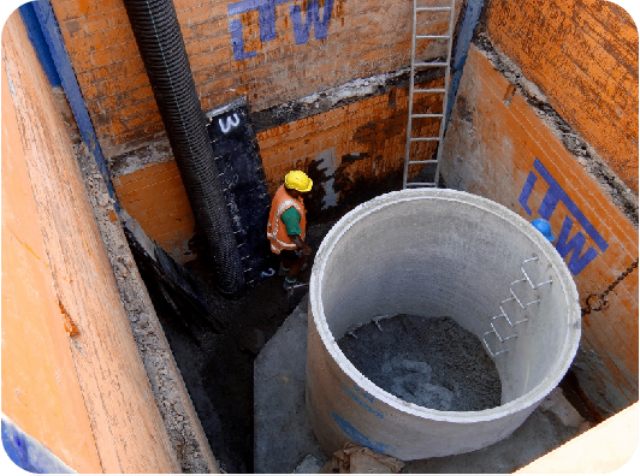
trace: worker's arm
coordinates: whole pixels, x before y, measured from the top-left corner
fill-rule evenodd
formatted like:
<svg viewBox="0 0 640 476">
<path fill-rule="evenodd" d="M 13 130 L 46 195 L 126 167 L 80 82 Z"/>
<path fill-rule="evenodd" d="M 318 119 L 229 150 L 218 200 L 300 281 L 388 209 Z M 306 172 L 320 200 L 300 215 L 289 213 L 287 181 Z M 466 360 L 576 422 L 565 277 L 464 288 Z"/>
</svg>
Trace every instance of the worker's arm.
<svg viewBox="0 0 640 476">
<path fill-rule="evenodd" d="M 309 256 L 313 250 L 301 239 L 301 232 L 300 223 L 301 217 L 299 212 L 294 207 L 290 207 L 281 214 L 281 218 L 287 231 L 287 234 L 291 240 L 298 248 L 302 250 L 303 254 Z"/>
<path fill-rule="evenodd" d="M 298 247 L 298 248 L 302 250 L 303 254 L 307 256 L 311 254 L 313 249 L 309 246 L 302 240 L 300 235 L 289 235 L 289 236 L 294 244 L 295 243 Z"/>
</svg>

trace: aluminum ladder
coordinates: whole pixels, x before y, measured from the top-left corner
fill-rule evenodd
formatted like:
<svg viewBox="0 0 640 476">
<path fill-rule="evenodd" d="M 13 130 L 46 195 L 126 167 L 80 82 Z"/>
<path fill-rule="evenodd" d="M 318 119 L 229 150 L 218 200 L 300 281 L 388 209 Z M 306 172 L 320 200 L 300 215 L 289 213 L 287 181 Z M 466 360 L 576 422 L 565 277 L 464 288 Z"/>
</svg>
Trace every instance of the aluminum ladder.
<svg viewBox="0 0 640 476">
<path fill-rule="evenodd" d="M 440 164 L 445 127 L 445 117 L 447 109 L 450 78 L 450 68 L 454 28 L 455 0 L 449 0 L 449 5 L 431 5 L 437 1 L 413 0 L 413 14 L 409 100 L 406 144 L 403 177 L 403 188 L 414 187 L 437 187 L 439 182 Z M 443 34 L 417 34 L 418 20 L 419 16 L 425 17 L 434 12 L 449 12 L 448 30 Z M 447 44 L 445 61 L 416 62 L 416 43 L 426 41 L 441 41 L 446 40 Z M 425 68 L 441 68 L 445 69 L 444 80 L 444 88 L 415 89 L 415 79 L 416 69 L 421 70 Z M 442 113 L 414 113 L 414 98 L 416 94 L 441 94 L 443 98 L 442 102 L 443 106 Z M 437 137 L 429 137 L 413 136 L 413 130 L 414 126 L 413 119 L 423 119 L 426 118 L 440 120 L 439 133 Z M 411 145 L 417 142 L 438 142 L 436 158 L 428 160 L 411 159 Z M 433 180 L 424 182 L 408 182 L 410 165 L 420 165 L 427 166 L 435 163 L 435 169 Z M 426 2 L 431 6 L 423 6 Z M 445 3 L 447 0 L 439 0 Z"/>
</svg>

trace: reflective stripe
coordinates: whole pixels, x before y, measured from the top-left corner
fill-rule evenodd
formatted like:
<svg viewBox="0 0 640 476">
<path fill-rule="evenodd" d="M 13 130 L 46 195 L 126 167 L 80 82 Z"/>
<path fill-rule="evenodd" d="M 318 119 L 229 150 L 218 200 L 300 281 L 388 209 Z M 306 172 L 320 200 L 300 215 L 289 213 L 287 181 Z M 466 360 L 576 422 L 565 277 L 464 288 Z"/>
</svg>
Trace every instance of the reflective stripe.
<svg viewBox="0 0 640 476">
<path fill-rule="evenodd" d="M 285 243 L 281 241 L 273 234 L 267 233 L 267 236 L 271 238 L 284 248 L 291 249 L 297 249 L 297 245 L 295 244 Z"/>
</svg>

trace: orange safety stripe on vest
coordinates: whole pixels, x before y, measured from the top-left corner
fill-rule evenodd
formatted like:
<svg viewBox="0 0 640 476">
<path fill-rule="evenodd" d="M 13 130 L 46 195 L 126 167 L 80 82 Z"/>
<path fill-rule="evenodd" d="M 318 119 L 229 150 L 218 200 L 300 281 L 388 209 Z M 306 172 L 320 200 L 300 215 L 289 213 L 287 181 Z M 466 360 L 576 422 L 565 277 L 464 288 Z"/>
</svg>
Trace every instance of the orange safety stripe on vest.
<svg viewBox="0 0 640 476">
<path fill-rule="evenodd" d="M 301 217 L 300 224 L 302 241 L 306 235 L 306 210 L 301 199 L 293 199 L 287 192 L 283 184 L 277 191 L 273 199 L 267 226 L 267 236 L 271 245 L 271 249 L 275 254 L 279 254 L 283 250 L 297 250 L 297 246 L 288 236 L 285 225 L 281 220 L 281 214 L 292 206 L 300 213 Z"/>
</svg>

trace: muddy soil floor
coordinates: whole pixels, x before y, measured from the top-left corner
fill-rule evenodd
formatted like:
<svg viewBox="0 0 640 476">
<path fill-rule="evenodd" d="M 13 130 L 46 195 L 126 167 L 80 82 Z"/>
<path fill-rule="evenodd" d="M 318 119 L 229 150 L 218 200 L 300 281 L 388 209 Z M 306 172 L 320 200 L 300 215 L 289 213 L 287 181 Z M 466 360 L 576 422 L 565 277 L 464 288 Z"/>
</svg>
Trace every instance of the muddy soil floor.
<svg viewBox="0 0 640 476">
<path fill-rule="evenodd" d="M 276 276 L 265 280 L 248 290 L 238 299 L 228 299 L 216 292 L 213 273 L 204 260 L 196 260 L 185 265 L 201 284 L 201 288 L 213 315 L 226 326 L 226 330 L 218 334 L 212 328 L 199 322 L 187 322 L 178 319 L 167 309 L 154 300 L 154 305 L 172 351 L 212 449 L 223 470 L 232 473 L 253 473 L 253 363 L 262 346 L 272 337 L 291 312 L 297 302 L 290 302 L 287 292 L 283 288 L 283 276 Z M 310 227 L 307 240 L 315 251 L 332 225 L 328 223 Z M 307 270 L 301 273 L 301 280 L 308 283 L 313 262 L 312 256 Z"/>
</svg>

